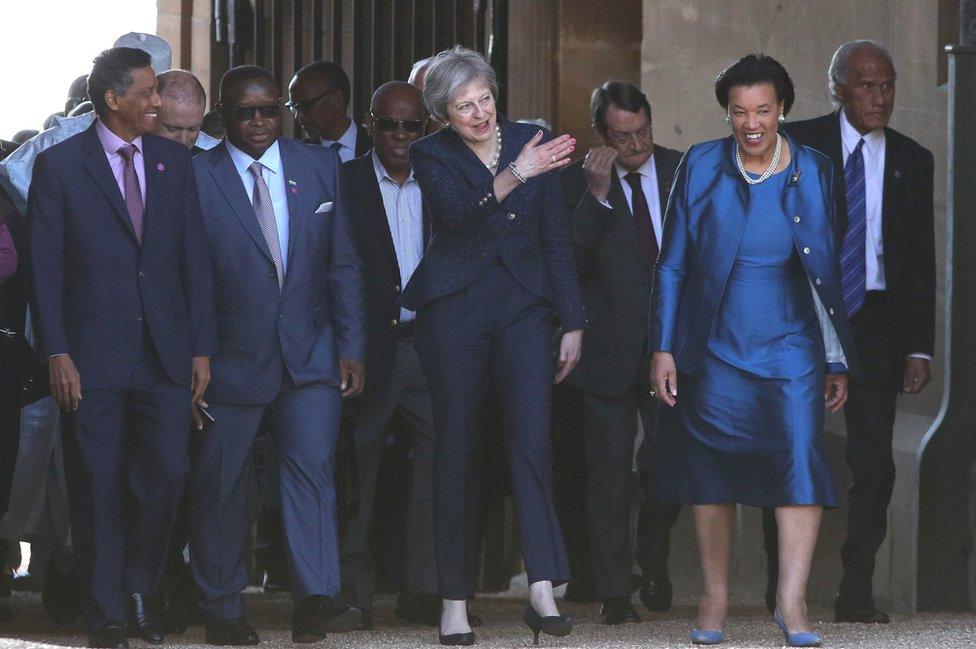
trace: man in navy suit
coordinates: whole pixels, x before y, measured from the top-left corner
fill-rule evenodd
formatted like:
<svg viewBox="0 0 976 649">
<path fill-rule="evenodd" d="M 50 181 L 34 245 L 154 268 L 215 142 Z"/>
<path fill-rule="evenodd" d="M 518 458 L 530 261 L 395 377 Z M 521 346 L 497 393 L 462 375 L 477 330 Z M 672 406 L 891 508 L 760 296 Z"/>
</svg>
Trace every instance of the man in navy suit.
<svg viewBox="0 0 976 649">
<path fill-rule="evenodd" d="M 190 155 L 185 147 L 153 135 L 159 99 L 148 53 L 130 48 L 113 48 L 96 57 L 88 88 L 99 117 L 91 127 L 38 155 L 28 201 L 29 249 L 31 260 L 32 307 L 42 353 L 49 357 L 53 396 L 61 408 L 77 579 L 88 598 L 84 603 L 90 646 L 126 647 L 126 632 L 122 625 L 128 603 L 130 620 L 141 638 L 157 644 L 164 639 L 144 607 L 144 596 L 154 593 L 161 575 L 169 533 L 188 469 L 187 454 L 191 399 L 199 401 L 209 381 L 209 356 L 215 351 L 213 294 Z"/>
<path fill-rule="evenodd" d="M 224 142 L 194 159 L 207 245 L 212 261 L 216 295 L 218 348 L 213 360 L 213 379 L 205 398 L 214 421 L 205 432 L 191 472 L 191 565 L 203 598 L 201 606 L 207 617 L 207 642 L 220 645 L 255 644 L 259 639 L 245 621 L 242 592 L 247 582 L 243 551 L 247 527 L 247 467 L 253 443 L 262 420 L 271 432 L 278 452 L 283 523 L 289 548 L 293 597 L 292 639 L 300 643 L 322 639 L 327 630 L 348 630 L 359 623 L 360 612 L 337 605 L 339 574 L 333 466 L 342 397 L 357 395 L 363 388 L 365 344 L 361 265 L 353 244 L 338 183 L 340 161 L 334 150 L 281 138 L 281 100 L 277 83 L 265 69 L 244 65 L 227 72 L 221 81 L 218 108 L 228 133 Z"/>
</svg>

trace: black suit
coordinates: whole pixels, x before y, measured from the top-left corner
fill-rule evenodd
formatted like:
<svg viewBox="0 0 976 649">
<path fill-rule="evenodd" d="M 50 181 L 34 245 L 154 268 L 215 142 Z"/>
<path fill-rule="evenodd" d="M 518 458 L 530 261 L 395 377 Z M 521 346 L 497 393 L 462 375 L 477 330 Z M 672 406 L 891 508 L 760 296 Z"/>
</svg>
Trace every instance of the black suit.
<svg viewBox="0 0 976 649">
<path fill-rule="evenodd" d="M 631 468 L 638 413 L 642 420 L 646 438 L 640 453 L 642 472 L 652 451 L 657 404 L 649 392 L 649 353 L 646 345 L 653 262 L 642 249 L 631 211 L 616 170 L 611 171 L 610 209 L 588 192 L 581 160 L 566 168 L 562 178 L 566 208 L 570 216 L 574 247 L 589 327 L 584 331 L 583 356 L 567 381 L 582 390 L 586 424 L 588 488 L 587 505 L 595 595 L 601 599 L 631 596 L 630 558 L 631 552 L 630 521 Z M 666 574 L 669 531 L 681 506 L 649 500 L 642 509 L 637 558 L 645 573 Z M 657 146 L 653 157 L 660 195 L 646 198 L 658 202 L 662 218 L 681 153 Z"/>
<path fill-rule="evenodd" d="M 404 528 L 395 537 L 405 536 L 406 556 L 402 571 L 405 590 L 409 595 L 433 595 L 438 592 L 433 552 L 433 469 L 435 438 L 429 389 L 413 344 L 412 322 L 401 323 L 401 310 L 397 304 L 403 283 L 395 246 L 371 152 L 342 165 L 341 180 L 350 208 L 353 236 L 365 268 L 365 302 L 367 341 L 366 369 L 368 377 L 363 395 L 343 406 L 353 422 L 359 500 L 358 515 L 347 522 L 341 549 L 342 592 L 344 601 L 365 609 L 372 608 L 376 580 L 370 539 L 375 502 L 394 500 L 405 509 Z M 402 463 L 380 469 L 391 422 L 399 412 L 411 425 L 409 484 L 406 499 L 389 488 L 403 489 L 395 479 L 402 471 Z M 421 202 L 424 246 L 429 240 L 429 218 Z M 406 210 L 409 197 L 398 203 Z M 410 191 L 410 178 L 401 191 Z M 380 551 L 389 553 L 389 541 Z"/>
<path fill-rule="evenodd" d="M 933 217 L 933 155 L 913 140 L 890 128 L 886 128 L 882 201 L 883 263 L 886 291 L 869 292 L 864 306 L 851 318 L 862 374 L 850 383 L 845 413 L 847 432 L 847 462 L 854 478 L 849 492 L 848 535 L 842 549 L 844 574 L 839 591 L 846 605 L 858 608 L 870 604 L 875 555 L 886 534 L 888 506 L 894 481 L 892 438 L 897 394 L 902 383 L 906 358 L 912 353 L 933 354 L 935 323 L 935 255 Z M 800 143 L 823 151 L 834 163 L 839 241 L 846 228 L 846 207 L 840 117 L 840 111 L 785 126 Z M 767 549 L 775 549 L 775 521 L 769 513 L 764 517 Z"/>
<path fill-rule="evenodd" d="M 357 135 L 354 158 L 360 158 L 372 149 L 373 145 L 372 139 L 364 126 L 358 123 L 355 123 Z M 321 139 L 309 138 L 305 138 L 303 141 L 310 144 L 321 144 Z"/>
</svg>

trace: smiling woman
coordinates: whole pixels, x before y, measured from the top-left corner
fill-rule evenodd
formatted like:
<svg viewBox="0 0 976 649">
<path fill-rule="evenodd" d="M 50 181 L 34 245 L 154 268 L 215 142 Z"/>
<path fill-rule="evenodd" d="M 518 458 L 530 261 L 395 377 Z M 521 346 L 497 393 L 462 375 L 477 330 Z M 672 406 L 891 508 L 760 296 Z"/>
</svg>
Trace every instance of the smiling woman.
<svg viewBox="0 0 976 649">
<path fill-rule="evenodd" d="M 0 113 L 0 138 L 8 139 L 19 130 L 27 128 L 39 129 L 49 115 L 63 110 L 72 81 L 91 69 L 91 62 L 98 53 L 112 46 L 118 37 L 131 31 L 156 33 L 157 0 L 98 0 L 98 20 L 92 20 L 92 4 L 82 2 L 73 3 L 60 0 L 36 0 L 31 2 L 1 2 L 0 15 L 5 26 L 3 49 L 5 55 L 0 63 L 0 72 L 5 94 L 23 99 L 8 103 Z M 21 65 L 28 59 L 31 65 Z"/>
</svg>

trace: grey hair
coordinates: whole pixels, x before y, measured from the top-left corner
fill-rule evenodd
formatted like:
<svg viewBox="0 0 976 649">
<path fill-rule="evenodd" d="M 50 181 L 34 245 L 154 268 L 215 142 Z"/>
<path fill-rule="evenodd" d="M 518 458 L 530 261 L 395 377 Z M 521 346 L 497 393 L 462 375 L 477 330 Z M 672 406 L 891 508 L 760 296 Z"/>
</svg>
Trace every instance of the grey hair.
<svg viewBox="0 0 976 649">
<path fill-rule="evenodd" d="M 424 101 L 432 117 L 441 122 L 447 122 L 447 107 L 462 87 L 474 81 L 483 81 L 489 88 L 494 99 L 498 97 L 498 86 L 495 72 L 485 59 L 483 55 L 473 50 L 457 45 L 436 55 L 432 59 L 426 73 L 423 94 Z"/>
<path fill-rule="evenodd" d="M 415 82 L 419 74 L 431 61 L 433 57 L 426 57 L 415 62 L 412 66 L 408 77 L 407 82 L 413 85 Z"/>
<path fill-rule="evenodd" d="M 838 84 L 846 84 L 848 75 L 851 56 L 860 49 L 869 49 L 881 55 L 888 63 L 894 72 L 893 59 L 885 46 L 877 41 L 866 39 L 859 39 L 846 42 L 839 46 L 832 58 L 828 70 L 828 86 L 831 102 L 835 107 L 839 107 L 841 103 L 837 95 L 836 88 Z"/>
</svg>

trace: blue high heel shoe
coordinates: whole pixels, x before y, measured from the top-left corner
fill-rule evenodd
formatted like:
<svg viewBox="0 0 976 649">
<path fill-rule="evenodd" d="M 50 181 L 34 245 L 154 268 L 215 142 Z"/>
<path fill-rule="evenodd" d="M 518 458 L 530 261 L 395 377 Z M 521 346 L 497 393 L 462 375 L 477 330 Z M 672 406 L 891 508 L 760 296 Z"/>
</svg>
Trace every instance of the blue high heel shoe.
<svg viewBox="0 0 976 649">
<path fill-rule="evenodd" d="M 690 635 L 692 643 L 698 645 L 716 645 L 722 643 L 724 639 L 724 632 L 720 630 L 701 630 L 693 628 Z"/>
<path fill-rule="evenodd" d="M 814 632 L 804 632 L 790 633 L 786 626 L 779 609 L 774 610 L 774 621 L 783 633 L 787 645 L 791 647 L 818 647 L 822 644 L 822 639 L 820 635 Z"/>
</svg>

